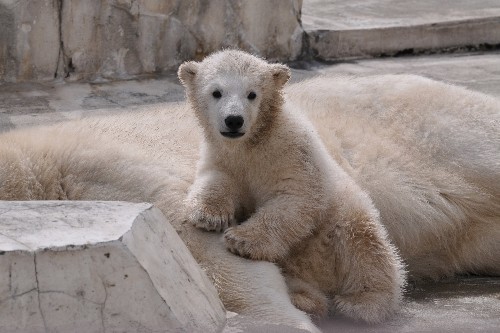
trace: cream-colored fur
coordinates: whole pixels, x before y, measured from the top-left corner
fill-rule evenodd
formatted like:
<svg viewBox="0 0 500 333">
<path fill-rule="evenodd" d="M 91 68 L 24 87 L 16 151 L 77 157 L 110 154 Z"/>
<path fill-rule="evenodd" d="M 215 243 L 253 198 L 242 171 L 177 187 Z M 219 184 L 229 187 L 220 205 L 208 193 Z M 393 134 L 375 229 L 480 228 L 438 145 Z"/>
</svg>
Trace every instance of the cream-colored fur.
<svg viewBox="0 0 500 333">
<path fill-rule="evenodd" d="M 307 113 L 332 155 L 359 186 L 368 192 L 381 214 L 382 221 L 408 267 L 411 279 L 429 278 L 436 279 L 462 273 L 500 275 L 500 103 L 497 99 L 475 92 L 416 76 L 388 75 L 368 78 L 321 78 L 288 87 L 290 101 Z"/>
<path fill-rule="evenodd" d="M 307 315 L 295 307 L 290 301 L 287 285 L 278 267 L 270 262 L 248 260 L 232 254 L 226 250 L 221 234 L 201 231 L 186 222 L 183 203 L 190 185 L 193 181 L 200 137 L 192 111 L 186 104 L 181 105 L 152 107 L 147 111 L 66 123 L 53 126 L 20 130 L 0 135 L 0 200 L 123 200 L 135 202 L 152 202 L 164 213 L 217 288 L 226 309 L 272 323 L 279 323 L 305 329 L 311 332 L 318 332 Z"/>
<path fill-rule="evenodd" d="M 363 78 L 319 78 L 286 87 L 283 109 L 270 119 L 258 114 L 264 109 L 250 107 L 249 130 L 239 139 L 219 138 L 216 126 L 210 134 L 199 113 L 210 108 L 202 102 L 194 111 L 186 104 L 153 108 L 145 112 L 90 119 L 47 127 L 15 131 L 0 136 L 0 200 L 87 199 L 145 201 L 153 202 L 164 212 L 217 287 L 227 309 L 265 320 L 316 330 L 307 316 L 293 306 L 291 301 L 309 313 L 323 313 L 329 304 L 351 316 L 376 322 L 390 313 L 397 302 L 400 286 L 398 261 L 387 238 L 395 244 L 412 278 L 436 278 L 466 272 L 500 275 L 500 101 L 484 95 L 415 76 L 393 75 Z M 238 54 L 232 56 L 258 66 L 243 66 L 229 78 L 242 80 L 237 88 L 259 83 L 255 102 L 267 107 L 274 97 L 279 102 L 281 85 L 287 80 L 286 69 L 279 65 L 269 66 L 259 60 Z M 210 62 L 187 65 L 188 75 L 200 75 L 193 82 L 193 93 L 207 88 L 206 95 L 190 99 L 210 98 L 217 71 L 231 68 L 229 59 L 219 67 L 202 67 Z M 246 172 L 237 173 L 236 186 L 215 189 L 217 208 L 210 204 L 202 182 L 206 170 L 211 188 L 214 178 L 224 179 L 224 172 L 238 167 Z M 203 231 L 186 222 L 186 214 L 200 226 L 212 229 L 222 229 L 238 220 L 246 222 L 228 229 L 224 238 L 221 233 Z M 226 251 L 226 246 L 242 255 L 276 262 L 243 259 Z M 258 119 L 288 123 L 267 129 Z M 185 212 L 182 207 L 195 176 L 188 201 L 195 209 Z M 239 107 L 245 109 L 248 94 L 246 90 Z M 198 126 L 200 119 L 205 129 L 203 137 Z M 198 177 L 193 172 L 199 159 Z M 224 126 L 219 119 L 211 124 Z M 310 126 L 303 116 L 307 116 L 314 126 Z"/>
<path fill-rule="evenodd" d="M 289 283 L 292 300 L 297 307 L 317 315 L 326 315 L 330 303 L 346 315 L 371 322 L 381 322 L 397 308 L 403 279 L 397 255 L 387 239 L 385 230 L 370 199 L 330 155 L 313 128 L 301 114 L 301 109 L 283 100 L 282 87 L 289 79 L 289 69 L 281 65 L 271 64 L 239 51 L 227 51 L 212 55 L 200 63 L 189 62 L 180 67 L 179 76 L 186 87 L 189 100 L 203 129 L 204 136 L 198 172 L 187 199 L 191 222 L 202 229 L 219 231 L 234 226 L 224 231 L 226 246 L 232 252 L 251 259 L 275 262 L 280 266 Z M 232 129 L 223 121 L 236 116 L 242 117 L 242 125 L 236 132 L 244 135 L 236 138 L 228 138 L 222 135 Z M 242 223 L 236 227 L 237 220 Z"/>
</svg>

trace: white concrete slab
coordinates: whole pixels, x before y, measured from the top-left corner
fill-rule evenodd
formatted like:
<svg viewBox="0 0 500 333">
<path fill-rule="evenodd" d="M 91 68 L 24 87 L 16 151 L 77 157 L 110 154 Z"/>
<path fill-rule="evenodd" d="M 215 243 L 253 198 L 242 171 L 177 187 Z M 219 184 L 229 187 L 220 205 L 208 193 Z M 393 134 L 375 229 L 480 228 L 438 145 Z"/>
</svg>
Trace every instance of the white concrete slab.
<svg viewBox="0 0 500 333">
<path fill-rule="evenodd" d="M 225 324 L 225 311 L 214 287 L 192 257 L 189 251 L 159 210 L 146 203 L 49 201 L 41 202 L 0 202 L 0 332 L 219 332 Z"/>
</svg>

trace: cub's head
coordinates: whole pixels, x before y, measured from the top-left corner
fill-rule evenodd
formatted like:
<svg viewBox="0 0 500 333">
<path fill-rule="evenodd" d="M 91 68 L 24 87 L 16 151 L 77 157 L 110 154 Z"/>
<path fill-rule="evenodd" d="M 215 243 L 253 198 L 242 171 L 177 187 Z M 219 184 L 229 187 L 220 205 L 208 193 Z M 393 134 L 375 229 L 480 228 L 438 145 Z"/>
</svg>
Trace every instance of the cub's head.
<svg viewBox="0 0 500 333">
<path fill-rule="evenodd" d="M 272 124 L 283 103 L 282 89 L 290 76 L 290 71 L 285 65 L 277 64 L 270 64 L 261 59 L 241 51 L 227 50 L 212 54 L 200 62 L 186 62 L 179 67 L 178 75 L 187 92 L 188 98 L 201 125 L 208 136 L 232 142 L 253 139 L 263 134 Z"/>
</svg>

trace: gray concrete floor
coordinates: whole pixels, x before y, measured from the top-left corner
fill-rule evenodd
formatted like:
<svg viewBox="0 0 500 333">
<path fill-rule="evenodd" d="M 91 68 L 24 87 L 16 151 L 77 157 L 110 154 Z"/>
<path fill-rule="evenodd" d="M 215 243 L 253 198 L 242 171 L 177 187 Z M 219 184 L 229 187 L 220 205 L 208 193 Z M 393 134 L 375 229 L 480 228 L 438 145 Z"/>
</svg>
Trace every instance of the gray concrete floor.
<svg viewBox="0 0 500 333">
<path fill-rule="evenodd" d="M 388 333 L 421 332 L 500 332 L 500 278 L 476 277 L 463 277 L 435 283 L 421 283 L 409 287 L 404 299 L 404 304 L 400 312 L 392 319 L 385 323 L 378 325 L 370 325 L 353 322 L 345 318 L 333 316 L 318 323 L 319 327 L 325 332 L 344 332 L 348 333 L 363 332 L 369 333 L 380 332 Z"/>
<path fill-rule="evenodd" d="M 29 83 L 0 85 L 0 131 L 42 124 L 49 124 L 72 119 L 119 112 L 132 112 L 145 108 L 149 105 L 176 102 L 184 99 L 184 93 L 175 75 L 160 78 L 119 82 L 89 83 Z M 382 325 L 372 326 L 353 322 L 347 319 L 335 316 L 317 323 L 326 332 L 500 332 L 500 278 L 474 277 L 464 277 L 442 282 L 412 285 L 407 292 L 401 312 L 392 320 Z M 366 75 L 396 73 L 412 73 L 459 85 L 500 97 L 500 53 L 448 55 L 375 59 L 332 64 L 316 63 L 300 63 L 300 69 L 293 69 L 293 82 L 317 75 Z M 238 326 L 245 332 L 258 332 L 259 328 L 251 323 Z M 270 331 L 287 331 L 279 328 L 266 327 Z"/>
<path fill-rule="evenodd" d="M 92 83 L 66 83 L 62 82 L 5 84 L 0 85 L 0 132 L 14 128 L 58 122 L 114 112 L 131 112 L 151 104 L 176 102 L 184 99 L 184 91 L 174 74 L 165 77 L 139 80 Z M 296 68 L 292 70 L 292 83 L 318 75 L 363 75 L 412 73 L 466 87 L 500 97 L 500 52 L 391 58 L 353 61 L 331 64 L 315 62 L 290 64 Z"/>
<path fill-rule="evenodd" d="M 334 64 L 316 63 L 301 64 L 303 68 L 295 70 L 292 76 L 292 81 L 300 80 L 317 75 L 354 75 L 399 74 L 415 74 L 452 84 L 459 85 L 495 96 L 500 96 L 500 52 L 490 52 L 486 53 L 468 53 L 412 57 L 384 58 L 339 62 Z"/>
</svg>

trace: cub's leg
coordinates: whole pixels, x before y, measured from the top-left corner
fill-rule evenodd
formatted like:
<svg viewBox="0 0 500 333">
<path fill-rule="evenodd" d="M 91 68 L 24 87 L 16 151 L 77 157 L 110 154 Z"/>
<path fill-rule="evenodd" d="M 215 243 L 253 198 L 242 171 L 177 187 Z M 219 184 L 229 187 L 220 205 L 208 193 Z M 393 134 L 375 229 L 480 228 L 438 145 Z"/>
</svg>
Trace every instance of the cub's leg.
<svg viewBox="0 0 500 333">
<path fill-rule="evenodd" d="M 373 323 L 381 322 L 395 312 L 399 305 L 401 290 L 404 284 L 404 272 L 394 249 L 387 240 L 385 232 L 378 221 L 376 211 L 371 211 L 358 206 L 355 210 L 356 202 L 350 202 L 348 207 L 337 207 L 331 215 L 332 221 L 323 225 L 309 238 L 291 251 L 290 255 L 279 262 L 285 275 L 289 277 L 287 281 L 292 302 L 300 309 L 319 318 L 327 312 L 326 307 L 352 318 Z"/>
<path fill-rule="evenodd" d="M 227 229 L 225 235 L 226 246 L 230 251 L 243 257 L 259 260 L 263 260 L 275 262 L 286 257 L 292 247 L 311 235 L 316 225 L 316 216 L 320 210 L 314 198 L 306 197 L 302 193 L 296 194 L 293 193 L 277 195 L 273 198 L 267 201 L 263 206 L 259 207 L 251 217 L 241 225 Z"/>
<path fill-rule="evenodd" d="M 211 231 L 222 231 L 235 222 L 235 214 L 238 203 L 238 195 L 237 186 L 230 176 L 220 171 L 214 170 L 198 175 L 188 194 L 186 201 L 187 211 L 189 212 L 188 219 L 197 227 Z"/>
<path fill-rule="evenodd" d="M 386 319 L 394 313 L 400 304 L 401 290 L 404 284 L 404 273 L 395 250 L 387 239 L 385 231 L 375 216 L 362 211 L 351 210 L 345 212 L 341 207 L 336 225 L 329 231 L 328 236 L 331 240 L 338 263 L 338 284 L 334 293 L 333 303 L 336 310 L 354 319 L 359 319 L 372 323 L 377 323 Z"/>
</svg>

